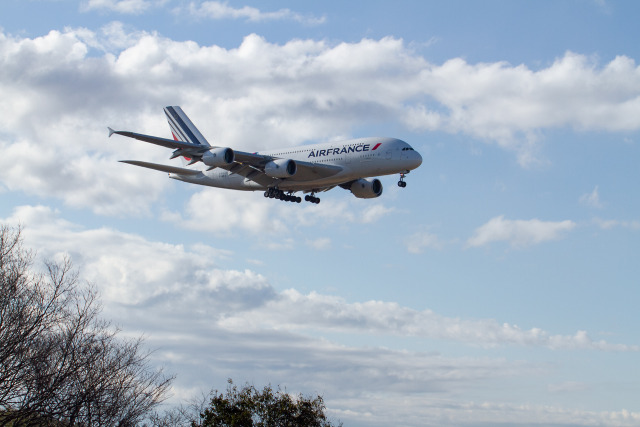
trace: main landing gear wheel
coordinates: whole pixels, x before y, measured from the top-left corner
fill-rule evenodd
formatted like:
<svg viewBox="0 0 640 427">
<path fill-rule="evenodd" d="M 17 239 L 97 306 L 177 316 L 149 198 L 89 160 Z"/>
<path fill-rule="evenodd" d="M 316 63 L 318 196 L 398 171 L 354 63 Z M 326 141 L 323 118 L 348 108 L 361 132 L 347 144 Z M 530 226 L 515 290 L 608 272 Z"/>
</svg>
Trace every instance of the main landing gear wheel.
<svg viewBox="0 0 640 427">
<path fill-rule="evenodd" d="M 315 204 L 319 204 L 321 200 L 313 195 L 314 193 L 310 194 L 312 195 L 306 195 L 305 197 L 305 201 L 310 202 Z"/>
<path fill-rule="evenodd" d="M 284 201 L 299 203 L 301 203 L 301 198 L 293 195 L 293 193 L 285 194 L 285 192 L 281 190 L 273 188 L 269 188 L 268 190 L 264 192 L 264 198 L 273 198 Z"/>
</svg>

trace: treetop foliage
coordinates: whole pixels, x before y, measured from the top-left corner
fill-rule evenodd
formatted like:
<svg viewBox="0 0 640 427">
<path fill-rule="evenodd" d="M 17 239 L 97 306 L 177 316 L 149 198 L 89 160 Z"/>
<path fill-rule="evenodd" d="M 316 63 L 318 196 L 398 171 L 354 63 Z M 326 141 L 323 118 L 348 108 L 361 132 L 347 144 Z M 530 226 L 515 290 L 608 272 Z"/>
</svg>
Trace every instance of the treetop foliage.
<svg viewBox="0 0 640 427">
<path fill-rule="evenodd" d="M 200 420 L 191 422 L 192 427 L 295 427 L 299 426 L 312 427 L 329 427 L 333 426 L 324 413 L 326 407 L 321 396 L 313 398 L 300 395 L 293 397 L 279 388 L 275 390 L 270 386 L 266 386 L 260 391 L 248 384 L 239 389 L 229 378 L 226 393 L 214 391 L 209 404 L 200 415 Z"/>
</svg>

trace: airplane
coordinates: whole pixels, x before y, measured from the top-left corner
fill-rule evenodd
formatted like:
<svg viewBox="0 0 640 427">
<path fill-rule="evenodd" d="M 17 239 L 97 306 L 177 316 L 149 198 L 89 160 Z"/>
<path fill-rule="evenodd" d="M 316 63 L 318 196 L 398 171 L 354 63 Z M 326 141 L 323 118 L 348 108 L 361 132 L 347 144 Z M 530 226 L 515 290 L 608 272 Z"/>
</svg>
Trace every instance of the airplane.
<svg viewBox="0 0 640 427">
<path fill-rule="evenodd" d="M 183 157 L 187 166 L 202 162 L 208 169 L 202 170 L 125 159 L 120 162 L 168 173 L 170 178 L 189 183 L 236 190 L 255 191 L 264 191 L 264 197 L 299 203 L 302 199 L 294 194 L 298 192 L 306 193 L 305 201 L 317 204 L 321 202 L 316 193 L 324 192 L 338 186 L 351 192 L 357 198 L 375 198 L 381 196 L 383 189 L 382 183 L 375 177 L 400 173 L 399 187 L 406 187 L 405 175 L 422 164 L 422 156 L 408 144 L 400 139 L 383 137 L 371 137 L 250 153 L 236 150 L 228 147 L 213 146 L 209 143 L 179 106 L 166 106 L 164 110 L 174 139 L 168 139 L 125 131 L 116 131 L 109 127 L 109 137 L 115 134 L 174 149 L 170 159 Z"/>
</svg>

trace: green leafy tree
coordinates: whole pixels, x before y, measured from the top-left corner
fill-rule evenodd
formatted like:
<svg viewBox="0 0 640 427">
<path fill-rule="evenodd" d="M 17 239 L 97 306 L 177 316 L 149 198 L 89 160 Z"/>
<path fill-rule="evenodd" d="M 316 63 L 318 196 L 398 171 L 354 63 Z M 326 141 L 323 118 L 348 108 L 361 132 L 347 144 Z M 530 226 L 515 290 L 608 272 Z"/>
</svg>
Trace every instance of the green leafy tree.
<svg viewBox="0 0 640 427">
<path fill-rule="evenodd" d="M 295 427 L 299 426 L 312 427 L 332 427 L 333 425 L 327 418 L 324 412 L 326 408 L 322 397 L 318 396 L 314 398 L 306 397 L 301 394 L 294 397 L 280 389 L 274 390 L 268 385 L 260 391 L 248 384 L 240 389 L 230 380 L 225 394 L 216 391 L 212 392 L 210 403 L 200 414 L 200 420 L 191 422 L 192 427 Z"/>
</svg>

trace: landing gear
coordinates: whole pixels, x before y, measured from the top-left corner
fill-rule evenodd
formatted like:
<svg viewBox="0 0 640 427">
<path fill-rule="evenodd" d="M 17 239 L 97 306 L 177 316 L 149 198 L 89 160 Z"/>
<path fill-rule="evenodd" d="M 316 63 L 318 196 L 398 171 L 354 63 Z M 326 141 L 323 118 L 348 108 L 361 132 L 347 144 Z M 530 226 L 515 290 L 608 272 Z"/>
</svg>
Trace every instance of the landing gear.
<svg viewBox="0 0 640 427">
<path fill-rule="evenodd" d="M 319 204 L 320 202 L 320 198 L 315 197 L 315 192 L 311 192 L 311 194 L 305 196 L 305 201 L 310 202 L 315 204 Z"/>
<path fill-rule="evenodd" d="M 273 198 L 284 201 L 299 203 L 301 203 L 301 198 L 293 195 L 293 192 L 289 192 L 287 195 L 284 191 L 274 188 L 270 188 L 264 192 L 264 198 Z"/>
<path fill-rule="evenodd" d="M 273 198 L 284 201 L 297 203 L 301 203 L 302 200 L 301 197 L 295 196 L 292 191 L 286 193 L 280 189 L 274 188 L 268 188 L 264 193 L 265 198 Z M 305 196 L 304 200 L 311 203 L 316 204 L 320 204 L 320 198 L 315 197 L 315 192 L 311 192 L 311 193 Z"/>
<path fill-rule="evenodd" d="M 400 175 L 400 179 L 398 182 L 398 186 L 402 188 L 405 188 L 407 184 L 404 180 L 405 177 L 407 172 L 405 173 L 401 173 Z"/>
<path fill-rule="evenodd" d="M 286 194 L 284 200 L 290 202 L 301 203 L 302 199 L 300 197 L 292 195 L 294 194 L 292 193 L 291 193 L 287 195 Z"/>
</svg>

